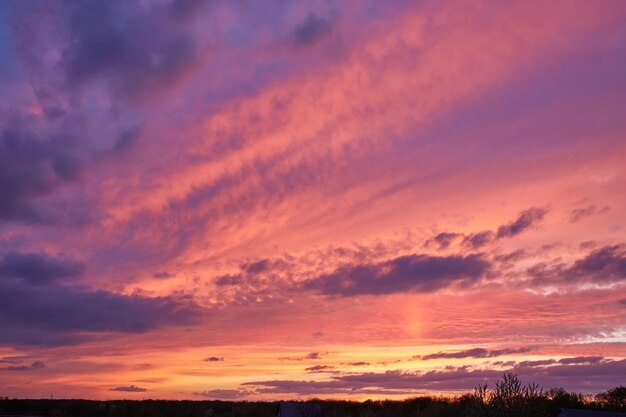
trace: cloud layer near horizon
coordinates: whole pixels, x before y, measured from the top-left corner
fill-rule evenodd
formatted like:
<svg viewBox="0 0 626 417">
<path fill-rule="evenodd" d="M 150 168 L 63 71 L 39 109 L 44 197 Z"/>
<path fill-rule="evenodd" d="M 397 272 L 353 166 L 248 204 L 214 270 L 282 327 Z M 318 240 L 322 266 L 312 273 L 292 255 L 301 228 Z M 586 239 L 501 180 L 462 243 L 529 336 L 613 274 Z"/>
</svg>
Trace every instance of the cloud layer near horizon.
<svg viewBox="0 0 626 417">
<path fill-rule="evenodd" d="M 258 3 L 196 0 L 84 1 L 10 1 L 0 4 L 0 281 L 0 382 L 11 396 L 47 397 L 51 386 L 61 395 L 101 398 L 132 396 L 241 399 L 340 395 L 353 398 L 401 397 L 421 392 L 459 392 L 511 370 L 543 384 L 595 393 L 617 383 L 624 364 L 626 287 L 625 186 L 626 4 L 616 0 L 536 3 L 327 1 Z M 205 382 L 227 375 L 223 385 Z"/>
</svg>

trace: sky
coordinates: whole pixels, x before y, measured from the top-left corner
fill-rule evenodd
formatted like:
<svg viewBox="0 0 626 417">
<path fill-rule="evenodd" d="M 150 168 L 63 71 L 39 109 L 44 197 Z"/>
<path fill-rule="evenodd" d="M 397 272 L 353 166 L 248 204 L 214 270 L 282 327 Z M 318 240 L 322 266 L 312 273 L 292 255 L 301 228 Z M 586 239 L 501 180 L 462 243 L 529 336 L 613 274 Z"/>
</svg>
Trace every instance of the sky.
<svg viewBox="0 0 626 417">
<path fill-rule="evenodd" d="M 141 398 L 246 400 L 336 398 L 359 400 L 464 393 L 509 371 L 525 382 L 592 394 L 626 383 L 626 1 L 472 1 L 110 0 L 106 1 L 4 0 L 0 6 L 0 396 L 24 398 Z"/>
</svg>

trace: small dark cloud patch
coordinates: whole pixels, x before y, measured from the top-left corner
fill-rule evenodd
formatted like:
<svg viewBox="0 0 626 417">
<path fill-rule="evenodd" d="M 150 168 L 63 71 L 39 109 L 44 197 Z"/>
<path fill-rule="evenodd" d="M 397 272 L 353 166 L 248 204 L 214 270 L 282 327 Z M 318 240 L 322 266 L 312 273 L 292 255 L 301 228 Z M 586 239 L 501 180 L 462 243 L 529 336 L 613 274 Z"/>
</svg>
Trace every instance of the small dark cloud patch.
<svg viewBox="0 0 626 417">
<path fill-rule="evenodd" d="M 539 263 L 532 266 L 527 269 L 528 274 L 533 278 L 533 283 L 537 285 L 544 285 L 558 283 L 568 283 L 591 282 L 602 283 L 622 281 L 626 279 L 626 245 L 622 244 L 616 244 L 602 247 L 594 250 L 582 258 L 569 265 L 559 262 L 554 262 L 550 263 L 544 262 Z"/>
<path fill-rule="evenodd" d="M 234 400 L 257 394 L 253 391 L 244 389 L 216 389 L 214 390 L 210 390 L 199 392 L 195 392 L 192 394 L 199 396 L 216 399 L 229 400 Z"/>
<path fill-rule="evenodd" d="M 241 285 L 244 281 L 244 277 L 240 274 L 226 274 L 228 275 L 223 275 L 216 277 L 215 281 L 214 281 L 216 285 L 221 286 L 236 286 Z"/>
<path fill-rule="evenodd" d="M 585 250 L 589 250 L 595 248 L 597 245 L 598 244 L 594 241 L 584 241 L 579 244 L 579 248 Z"/>
<path fill-rule="evenodd" d="M 111 391 L 126 392 L 136 393 L 141 392 L 145 392 L 148 390 L 145 388 L 140 387 L 133 385 L 129 385 L 131 386 L 120 386 L 112 388 L 111 387 Z"/>
<path fill-rule="evenodd" d="M 396 258 L 389 261 L 375 264 L 351 265 L 341 267 L 332 273 L 310 280 L 304 284 L 304 288 L 316 291 L 326 295 L 339 296 L 378 295 L 409 291 L 420 292 L 431 292 L 457 284 L 467 286 L 475 282 L 485 275 L 491 265 L 481 254 L 473 254 L 464 256 L 458 255 L 444 257 L 421 254 L 415 254 Z"/>
<path fill-rule="evenodd" d="M 269 259 L 264 259 L 255 262 L 241 265 L 241 269 L 246 272 L 253 275 L 265 272 L 271 268 L 272 264 Z"/>
<path fill-rule="evenodd" d="M 620 243 L 619 245 L 605 246 L 592 252 L 584 258 L 575 262 L 564 274 L 569 277 L 585 277 L 590 278 L 595 281 L 602 281 L 621 280 L 626 279 L 626 246 Z"/>
<path fill-rule="evenodd" d="M 370 362 L 360 361 L 356 362 L 349 362 L 345 363 L 345 365 L 354 366 L 369 366 L 371 365 Z"/>
<path fill-rule="evenodd" d="M 542 208 L 532 207 L 519 213 L 518 217 L 514 220 L 506 224 L 500 226 L 495 233 L 491 230 L 487 230 L 466 235 L 461 242 L 463 246 L 473 249 L 479 249 L 491 243 L 496 239 L 511 238 L 525 231 L 541 222 L 549 210 Z M 447 234 L 443 234 L 442 240 L 448 239 Z"/>
<path fill-rule="evenodd" d="M 141 132 L 141 128 L 138 126 L 122 131 L 113 146 L 112 151 L 119 154 L 125 152 L 129 150 L 139 141 Z"/>
<path fill-rule="evenodd" d="M 449 247 L 455 240 L 461 236 L 461 234 L 452 232 L 443 232 L 436 235 L 429 243 L 433 243 L 437 245 L 439 249 L 445 249 Z"/>
<path fill-rule="evenodd" d="M 222 357 L 212 356 L 205 359 L 203 360 L 206 362 L 217 362 L 224 361 L 224 358 Z"/>
<path fill-rule="evenodd" d="M 80 262 L 62 257 L 57 257 L 41 253 L 27 253 L 9 252 L 3 256 L 0 262 L 0 276 L 20 279 L 32 284 L 39 285 L 48 284 L 65 278 L 81 276 L 85 269 L 84 265 Z"/>
<path fill-rule="evenodd" d="M 321 359 L 329 354 L 327 353 L 329 352 L 311 352 L 304 358 L 307 359 L 312 359 L 314 360 Z"/>
<path fill-rule="evenodd" d="M 588 365 L 604 363 L 608 363 L 612 362 L 612 361 L 601 356 L 583 356 L 579 357 L 575 357 L 563 358 L 559 360 L 553 359 L 547 359 L 526 361 L 522 361 L 517 363 L 513 361 L 508 363 L 515 364 L 518 368 L 537 367 L 541 367 L 557 365 Z"/>
<path fill-rule="evenodd" d="M 540 367 L 552 365 L 557 363 L 557 361 L 553 359 L 541 359 L 543 360 L 538 360 L 522 361 L 518 363 L 517 362 L 517 366 L 522 367 Z M 514 360 L 511 363 L 515 364 Z"/>
<path fill-rule="evenodd" d="M 526 258 L 528 254 L 525 250 L 521 249 L 513 252 L 498 255 L 494 256 L 495 260 L 505 265 L 514 263 Z"/>
<path fill-rule="evenodd" d="M 310 372 L 326 372 L 335 368 L 334 366 L 326 365 L 315 365 L 317 366 L 313 366 L 305 368 L 305 371 Z"/>
<path fill-rule="evenodd" d="M 290 360 L 297 361 L 314 360 L 318 360 L 322 359 L 327 356 L 328 356 L 329 352 L 312 352 L 304 356 L 294 357 L 280 357 L 279 360 Z"/>
<path fill-rule="evenodd" d="M 494 237 L 494 233 L 491 231 L 483 231 L 481 232 L 473 233 L 464 237 L 462 244 L 467 247 L 474 249 L 478 249 L 488 244 L 493 241 Z"/>
<path fill-rule="evenodd" d="M 601 214 L 607 212 L 611 207 L 607 206 L 600 208 L 594 205 L 589 206 L 575 209 L 570 212 L 570 222 L 575 223 L 585 218 L 592 216 Z"/>
<path fill-rule="evenodd" d="M 32 371 L 41 369 L 45 367 L 44 363 L 40 361 L 35 361 L 29 366 L 21 366 L 23 365 L 18 366 L 12 365 L 14 366 L 9 366 L 0 368 L 0 371 L 13 371 L 15 372 Z"/>
<path fill-rule="evenodd" d="M 296 45 L 309 45 L 314 43 L 322 38 L 332 30 L 332 24 L 330 20 L 323 18 L 312 12 L 311 11 L 302 23 L 295 28 L 293 34 Z"/>
<path fill-rule="evenodd" d="M 11 356 L 7 357 L 4 357 L 0 358 L 0 363 L 4 363 L 15 364 L 25 362 L 23 361 L 29 357 L 27 356 Z"/>
<path fill-rule="evenodd" d="M 282 259 L 261 259 L 255 261 L 240 263 L 238 271 L 222 275 L 215 277 L 214 284 L 218 286 L 247 286 L 254 287 L 259 285 L 262 281 L 264 276 L 269 277 L 275 276 L 277 272 L 288 270 L 289 266 L 288 262 Z"/>
<path fill-rule="evenodd" d="M 474 348 L 472 349 L 454 352 L 441 352 L 416 357 L 422 360 L 443 359 L 477 358 L 487 358 L 513 354 L 526 353 L 530 351 L 532 347 L 522 347 L 517 349 L 505 349 L 489 350 L 482 348 Z"/>
<path fill-rule="evenodd" d="M 167 271 L 161 271 L 153 274 L 152 277 L 156 279 L 166 279 L 173 278 L 175 275 L 172 274 Z"/>
<path fill-rule="evenodd" d="M 497 361 L 493 362 L 493 365 L 499 366 L 510 367 L 516 364 L 516 361 L 512 361 L 512 360 L 510 361 Z"/>
<path fill-rule="evenodd" d="M 499 226 L 496 236 L 498 238 L 511 238 L 523 232 L 529 228 L 535 225 L 543 219 L 547 213 L 547 209 L 535 207 L 522 211 L 519 215 L 517 219 L 505 225 Z"/>
<path fill-rule="evenodd" d="M 559 359 L 559 363 L 564 364 L 575 364 L 594 363 L 598 363 L 604 360 L 605 360 L 605 358 L 601 356 L 588 356 L 584 357 L 578 357 L 564 358 L 560 360 Z"/>
</svg>

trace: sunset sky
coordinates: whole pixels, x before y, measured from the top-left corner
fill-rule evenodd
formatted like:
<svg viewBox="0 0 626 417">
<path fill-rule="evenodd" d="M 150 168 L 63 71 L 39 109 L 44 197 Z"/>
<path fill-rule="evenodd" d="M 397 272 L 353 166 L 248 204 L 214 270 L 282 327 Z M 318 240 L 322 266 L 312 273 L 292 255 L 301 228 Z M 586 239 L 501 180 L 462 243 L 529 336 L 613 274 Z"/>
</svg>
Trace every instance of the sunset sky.
<svg viewBox="0 0 626 417">
<path fill-rule="evenodd" d="M 370 399 L 465 393 L 512 370 L 525 382 L 594 394 L 626 382 L 626 1 L 603 1 L 162 0 L 108 1 L 0 0 L 0 396 L 27 398 L 132 398 L 256 400 L 325 398 Z"/>
</svg>

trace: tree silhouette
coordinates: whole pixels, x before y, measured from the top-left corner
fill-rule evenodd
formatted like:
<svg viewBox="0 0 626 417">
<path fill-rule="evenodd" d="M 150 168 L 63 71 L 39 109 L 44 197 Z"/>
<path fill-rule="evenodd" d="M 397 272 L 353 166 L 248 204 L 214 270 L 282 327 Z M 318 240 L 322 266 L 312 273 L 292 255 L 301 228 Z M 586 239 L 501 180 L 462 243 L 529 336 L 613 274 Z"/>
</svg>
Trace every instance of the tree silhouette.
<svg viewBox="0 0 626 417">
<path fill-rule="evenodd" d="M 601 393 L 596 396 L 596 400 L 602 405 L 602 407 L 608 410 L 619 411 L 626 411 L 626 387 L 620 386 L 608 390 L 608 391 Z"/>
<path fill-rule="evenodd" d="M 539 417 L 548 415 L 545 404 L 546 396 L 543 392 L 537 385 L 533 383 L 523 386 L 517 375 L 509 372 L 503 374 L 502 379 L 496 382 L 494 390 L 490 390 L 487 384 L 477 387 L 473 396 L 467 409 L 467 415 L 473 417 Z"/>
</svg>

